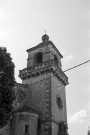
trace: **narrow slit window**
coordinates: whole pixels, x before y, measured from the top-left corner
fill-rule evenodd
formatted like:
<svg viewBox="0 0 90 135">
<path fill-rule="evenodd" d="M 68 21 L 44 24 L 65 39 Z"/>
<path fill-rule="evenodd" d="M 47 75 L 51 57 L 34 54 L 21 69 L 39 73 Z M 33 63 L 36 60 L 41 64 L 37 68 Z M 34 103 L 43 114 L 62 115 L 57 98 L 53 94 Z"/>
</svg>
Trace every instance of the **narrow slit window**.
<svg viewBox="0 0 90 135">
<path fill-rule="evenodd" d="M 25 134 L 29 134 L 29 124 L 25 124 Z"/>
<path fill-rule="evenodd" d="M 54 61 L 57 66 L 58 64 L 58 59 L 56 55 L 54 55 Z"/>
</svg>

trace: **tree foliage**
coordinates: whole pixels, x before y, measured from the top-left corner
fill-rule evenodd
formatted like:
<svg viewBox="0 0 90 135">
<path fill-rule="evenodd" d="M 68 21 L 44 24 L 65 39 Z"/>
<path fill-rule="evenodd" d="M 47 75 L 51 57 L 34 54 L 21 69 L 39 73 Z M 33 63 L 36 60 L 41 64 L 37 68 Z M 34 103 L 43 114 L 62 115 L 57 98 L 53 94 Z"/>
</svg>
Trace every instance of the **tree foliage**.
<svg viewBox="0 0 90 135">
<path fill-rule="evenodd" d="M 14 71 L 14 66 L 15 68 L 13 61 L 12 63 L 12 59 L 9 53 L 8 53 L 6 48 L 0 47 L 0 126 L 5 125 L 9 119 L 10 119 L 13 107 L 12 106 L 13 101 L 15 96 L 14 97 L 14 92 L 13 88 L 15 84 Z"/>
</svg>

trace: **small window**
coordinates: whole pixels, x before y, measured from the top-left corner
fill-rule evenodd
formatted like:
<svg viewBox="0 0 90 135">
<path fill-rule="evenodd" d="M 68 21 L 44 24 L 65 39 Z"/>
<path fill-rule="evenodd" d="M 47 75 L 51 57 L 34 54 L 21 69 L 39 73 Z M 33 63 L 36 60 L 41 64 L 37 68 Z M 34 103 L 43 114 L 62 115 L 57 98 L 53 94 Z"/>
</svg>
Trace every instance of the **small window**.
<svg viewBox="0 0 90 135">
<path fill-rule="evenodd" d="M 29 134 L 29 124 L 25 124 L 25 134 Z"/>
<path fill-rule="evenodd" d="M 58 64 L 58 59 L 56 55 L 54 55 L 54 61 L 57 66 Z"/>
<path fill-rule="evenodd" d="M 36 64 L 38 64 L 42 63 L 42 53 L 40 52 L 39 51 L 36 55 Z"/>
</svg>

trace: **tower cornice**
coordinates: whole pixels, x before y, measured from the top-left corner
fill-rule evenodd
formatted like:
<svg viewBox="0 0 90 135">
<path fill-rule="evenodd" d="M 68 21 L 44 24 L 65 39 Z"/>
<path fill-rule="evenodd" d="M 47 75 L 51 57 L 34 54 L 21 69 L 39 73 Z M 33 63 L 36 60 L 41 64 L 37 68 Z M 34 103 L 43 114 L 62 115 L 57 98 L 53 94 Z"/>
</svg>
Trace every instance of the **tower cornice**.
<svg viewBox="0 0 90 135">
<path fill-rule="evenodd" d="M 55 65 L 54 60 L 49 60 L 51 61 L 44 62 L 39 65 L 37 65 L 27 68 L 24 69 L 19 71 L 19 77 L 23 80 L 27 78 L 30 78 L 39 76 L 44 74 L 51 73 L 52 73 L 54 77 L 55 75 L 58 79 L 59 80 L 65 85 L 69 84 L 68 83 L 68 78 L 65 74 L 59 67 Z"/>
</svg>

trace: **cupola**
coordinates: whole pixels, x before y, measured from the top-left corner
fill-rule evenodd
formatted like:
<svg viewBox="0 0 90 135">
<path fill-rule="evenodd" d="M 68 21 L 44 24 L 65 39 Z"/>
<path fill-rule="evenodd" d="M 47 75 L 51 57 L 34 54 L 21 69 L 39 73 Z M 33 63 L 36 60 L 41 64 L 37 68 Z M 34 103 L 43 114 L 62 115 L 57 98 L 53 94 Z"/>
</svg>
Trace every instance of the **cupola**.
<svg viewBox="0 0 90 135">
<path fill-rule="evenodd" d="M 45 35 L 42 36 L 42 41 L 43 43 L 47 43 L 49 40 L 49 36 L 45 34 Z"/>
</svg>

